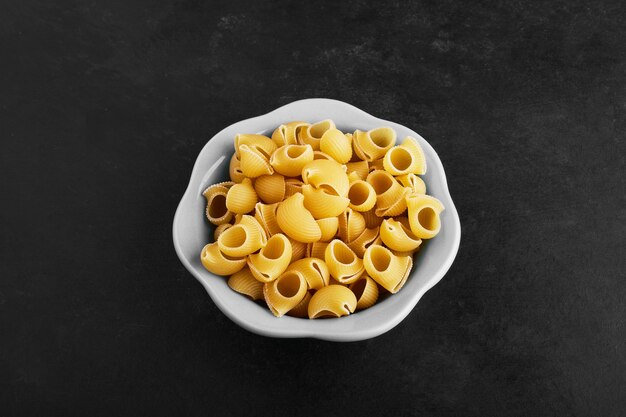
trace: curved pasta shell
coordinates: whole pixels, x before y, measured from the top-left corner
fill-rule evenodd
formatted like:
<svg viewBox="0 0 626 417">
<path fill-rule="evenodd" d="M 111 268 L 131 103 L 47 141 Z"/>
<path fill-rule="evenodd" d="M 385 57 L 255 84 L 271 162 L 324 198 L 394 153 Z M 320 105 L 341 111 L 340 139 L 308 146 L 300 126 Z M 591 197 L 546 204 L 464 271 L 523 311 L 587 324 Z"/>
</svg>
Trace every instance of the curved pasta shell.
<svg viewBox="0 0 626 417">
<path fill-rule="evenodd" d="M 277 222 L 276 215 L 278 203 L 268 205 L 261 203 L 257 203 L 255 206 L 255 212 L 254 216 L 255 218 L 263 228 L 267 236 L 272 236 L 282 232 Z"/>
<path fill-rule="evenodd" d="M 264 175 L 271 175 L 274 171 L 269 161 L 270 155 L 264 152 L 263 149 L 251 147 L 246 144 L 242 144 L 239 148 L 240 167 L 244 175 L 249 178 L 255 178 Z"/>
<path fill-rule="evenodd" d="M 347 169 L 347 174 L 356 173 L 361 180 L 365 180 L 370 171 L 369 169 L 369 165 L 367 161 L 357 161 L 353 162 L 349 162 L 345 164 Z"/>
<path fill-rule="evenodd" d="M 263 291 L 263 283 L 255 279 L 248 267 L 247 267 L 231 275 L 227 282 L 228 286 L 235 291 L 247 296 L 253 300 L 260 300 L 264 298 Z"/>
<path fill-rule="evenodd" d="M 267 204 L 280 203 L 285 197 L 286 185 L 284 176 L 278 173 L 275 173 L 271 175 L 264 175 L 257 178 L 254 183 L 254 188 L 260 200 Z"/>
<path fill-rule="evenodd" d="M 372 245 L 366 250 L 363 261 L 368 275 L 389 292 L 396 293 L 403 286 L 406 281 L 412 266 L 412 258 L 409 256 L 399 257 L 395 255 L 388 249 L 379 245 Z"/>
<path fill-rule="evenodd" d="M 320 228 L 321 232 L 321 236 L 320 241 L 327 242 L 333 239 L 337 233 L 339 221 L 337 217 L 329 217 L 327 218 L 323 218 L 316 220 L 317 223 Z"/>
<path fill-rule="evenodd" d="M 300 130 L 300 134 L 298 139 L 300 144 L 308 144 L 312 146 L 313 150 L 320 150 L 320 145 L 321 139 L 323 135 L 327 130 L 336 128 L 333 121 L 329 119 L 324 120 L 308 126 Z"/>
<path fill-rule="evenodd" d="M 412 252 L 420 246 L 422 242 L 420 238 L 414 235 L 410 228 L 405 227 L 402 223 L 393 219 L 385 219 L 382 223 L 379 230 L 380 236 L 384 244 L 391 250 L 403 252 Z"/>
<path fill-rule="evenodd" d="M 323 260 L 325 259 L 325 253 L 327 246 L 328 248 L 328 243 L 319 241 L 307 244 L 306 255 L 307 257 L 311 257 L 316 258 Z"/>
<path fill-rule="evenodd" d="M 420 194 L 426 194 L 426 186 L 424 182 L 421 178 L 416 175 L 411 173 L 411 174 L 404 175 L 396 177 L 396 178 L 405 188 L 409 188 L 413 193 Z"/>
<path fill-rule="evenodd" d="M 283 145 L 297 144 L 297 138 L 296 134 L 298 129 L 309 125 L 308 123 L 299 121 L 295 121 L 279 126 L 273 133 L 271 138 L 278 147 L 285 146 Z"/>
<path fill-rule="evenodd" d="M 383 160 L 383 164 L 384 170 L 395 176 L 404 175 L 415 172 L 418 163 L 415 159 L 412 152 L 406 147 L 399 145 L 401 146 L 395 146 L 388 150 Z"/>
<path fill-rule="evenodd" d="M 313 216 L 304 206 L 304 195 L 297 193 L 280 203 L 277 212 L 277 217 L 278 225 L 285 234 L 297 241 L 306 243 L 318 241 L 321 237 L 321 231 Z"/>
<path fill-rule="evenodd" d="M 203 266 L 210 272 L 217 275 L 227 276 L 236 273 L 245 267 L 246 263 L 246 257 L 231 257 L 226 255 L 221 252 L 216 241 L 212 243 L 208 244 L 202 249 L 200 256 Z"/>
<path fill-rule="evenodd" d="M 400 257 L 407 256 L 413 257 L 413 256 L 419 249 L 419 248 L 413 251 L 398 251 L 390 249 L 393 254 Z"/>
<path fill-rule="evenodd" d="M 370 164 L 368 165 L 370 172 L 377 170 L 384 170 L 384 159 L 376 159 L 378 160 L 371 161 L 367 164 Z"/>
<path fill-rule="evenodd" d="M 404 189 L 392 175 L 385 171 L 381 170 L 375 170 L 370 173 L 367 178 L 367 182 L 372 186 L 377 196 L 377 208 L 387 208 L 396 203 L 403 193 Z"/>
<path fill-rule="evenodd" d="M 345 243 L 349 243 L 356 239 L 366 228 L 365 220 L 362 214 L 349 208 L 338 217 L 338 235 Z"/>
<path fill-rule="evenodd" d="M 241 156 L 241 152 L 240 148 L 242 145 L 246 145 L 249 147 L 260 151 L 261 154 L 265 154 L 268 158 L 277 148 L 276 143 L 268 137 L 263 135 L 253 134 L 239 134 L 235 136 L 234 144 L 235 146 L 235 154 L 239 157 Z"/>
<path fill-rule="evenodd" d="M 379 226 L 374 228 L 367 228 L 353 241 L 348 244 L 350 248 L 359 258 L 363 257 L 367 248 L 372 245 L 377 244 L 382 244 L 382 241 L 379 235 Z"/>
<path fill-rule="evenodd" d="M 416 139 L 412 137 L 408 136 L 402 142 L 401 146 L 407 149 L 411 154 L 414 161 L 414 166 L 411 172 L 415 174 L 422 175 L 426 174 L 427 168 L 425 156 L 423 150 Z"/>
<path fill-rule="evenodd" d="M 354 312 L 357 306 L 357 301 L 356 297 L 352 291 L 346 287 L 339 285 L 330 285 L 319 290 L 313 295 L 309 303 L 308 310 L 309 318 L 314 319 L 324 317 L 337 317 L 346 316 Z"/>
<path fill-rule="evenodd" d="M 290 261 L 290 263 L 292 263 L 306 256 L 308 244 L 294 240 L 290 238 L 289 238 L 292 248 L 292 257 Z"/>
<path fill-rule="evenodd" d="M 377 301 L 379 293 L 377 284 L 372 278 L 366 275 L 362 275 L 357 281 L 349 285 L 349 289 L 355 294 L 357 301 L 356 311 L 372 307 Z"/>
<path fill-rule="evenodd" d="M 394 198 L 396 198 L 394 203 L 387 207 L 382 207 L 380 206 L 375 209 L 375 214 L 380 217 L 386 217 L 397 216 L 405 212 L 407 208 L 406 200 L 406 196 L 412 191 L 408 188 L 401 188 L 398 193 Z M 393 196 L 389 195 L 389 199 Z"/>
<path fill-rule="evenodd" d="M 300 179 L 294 178 L 287 178 L 285 181 L 285 198 L 291 197 L 293 195 L 297 193 L 301 193 L 302 192 L 302 188 L 304 184 Z"/>
<path fill-rule="evenodd" d="M 305 184 L 302 188 L 302 193 L 304 197 L 304 207 L 312 214 L 315 219 L 319 219 L 338 216 L 348 208 L 349 202 L 348 198 L 327 193 L 324 189 L 315 189 L 309 184 Z"/>
<path fill-rule="evenodd" d="M 348 194 L 349 203 L 349 207 L 354 210 L 360 212 L 370 211 L 376 204 L 376 193 L 372 186 L 368 182 L 361 180 L 357 180 L 350 183 Z"/>
<path fill-rule="evenodd" d="M 308 257 L 299 260 L 291 264 L 287 269 L 288 271 L 293 270 L 299 271 L 304 277 L 309 288 L 317 290 L 329 284 L 329 280 L 330 276 L 328 268 L 324 261 L 320 259 L 312 257 Z"/>
<path fill-rule="evenodd" d="M 348 192 L 349 185 L 349 181 L 344 167 L 335 161 L 327 160 L 315 160 L 305 165 L 302 171 L 302 179 L 305 184 L 310 184 L 317 189 L 322 189 L 330 193 L 342 197 L 346 197 Z"/>
<path fill-rule="evenodd" d="M 327 160 L 334 160 L 332 157 L 325 153 L 321 151 L 314 151 L 314 160 L 322 160 L 320 159 Z"/>
<path fill-rule="evenodd" d="M 227 229 L 233 226 L 229 223 L 225 223 L 216 227 L 214 231 L 214 241 L 218 241 L 217 240 L 222 233 Z"/>
<path fill-rule="evenodd" d="M 352 157 L 352 140 L 341 132 L 341 131 L 335 128 L 336 129 L 329 129 L 325 131 L 320 141 L 320 150 L 330 156 L 336 161 L 341 164 L 349 162 Z"/>
<path fill-rule="evenodd" d="M 252 181 L 248 178 L 246 178 L 239 184 L 233 185 L 228 192 L 226 199 L 226 206 L 229 211 L 238 214 L 243 214 L 248 213 L 254 209 L 254 207 L 258 200 L 257 194 L 252 185 Z"/>
<path fill-rule="evenodd" d="M 245 177 L 241 169 L 240 162 L 236 153 L 233 154 L 230 161 L 229 168 L 229 174 L 231 181 L 237 183 L 241 183 Z"/>
<path fill-rule="evenodd" d="M 274 152 L 270 159 L 270 163 L 277 173 L 290 177 L 295 177 L 301 175 L 303 167 L 315 159 L 312 147 L 309 145 L 285 145 Z"/>
<path fill-rule="evenodd" d="M 396 134 L 394 130 L 388 127 L 381 127 L 365 132 L 358 130 L 354 132 L 353 139 L 354 152 L 363 160 L 372 161 L 383 158 L 388 150 L 395 145 L 396 139 Z"/>
<path fill-rule="evenodd" d="M 311 291 L 307 291 L 304 298 L 292 309 L 286 314 L 293 317 L 302 318 L 308 318 L 308 306 L 312 297 Z"/>
<path fill-rule="evenodd" d="M 426 195 L 414 194 L 409 194 L 406 199 L 408 210 L 408 215 L 411 231 L 418 237 L 422 239 L 431 239 L 439 233 L 441 227 L 440 214 L 445 208 L 440 201 L 434 197 Z"/>
<path fill-rule="evenodd" d="M 375 208 L 374 208 L 367 211 L 361 213 L 363 216 L 365 220 L 367 229 L 368 228 L 374 228 L 379 227 L 382 222 L 383 220 L 384 219 L 376 215 L 376 211 Z"/>
<path fill-rule="evenodd" d="M 331 241 L 325 251 L 325 257 L 324 259 L 332 277 L 342 284 L 348 284 L 357 280 L 362 274 L 364 270 L 363 260 L 357 257 L 355 253 L 341 240 L 336 239 Z"/>
<path fill-rule="evenodd" d="M 229 190 L 234 184 L 233 182 L 223 182 L 211 186 L 206 189 L 203 194 L 207 201 L 207 205 L 205 211 L 207 219 L 214 225 L 221 225 L 230 222 L 233 217 L 233 213 L 229 211 L 226 205 L 227 194 Z"/>
<path fill-rule="evenodd" d="M 272 313 L 277 317 L 281 317 L 300 303 L 307 293 L 307 287 L 306 280 L 298 270 L 294 271 L 287 271 L 273 281 L 265 284 L 263 288 L 264 298 Z"/>
<path fill-rule="evenodd" d="M 251 272 L 256 279 L 262 282 L 270 282 L 274 280 L 285 271 L 291 262 L 292 252 L 291 244 L 286 236 L 282 234 L 276 234 L 268 239 L 267 243 L 258 253 L 249 255 L 247 261 L 248 266 Z"/>
<path fill-rule="evenodd" d="M 233 257 L 242 257 L 257 251 L 267 244 L 267 239 L 264 231 L 262 227 L 254 217 L 247 215 L 243 215 L 240 222 L 227 229 L 220 235 L 217 241 L 220 251 L 226 255 Z"/>
</svg>

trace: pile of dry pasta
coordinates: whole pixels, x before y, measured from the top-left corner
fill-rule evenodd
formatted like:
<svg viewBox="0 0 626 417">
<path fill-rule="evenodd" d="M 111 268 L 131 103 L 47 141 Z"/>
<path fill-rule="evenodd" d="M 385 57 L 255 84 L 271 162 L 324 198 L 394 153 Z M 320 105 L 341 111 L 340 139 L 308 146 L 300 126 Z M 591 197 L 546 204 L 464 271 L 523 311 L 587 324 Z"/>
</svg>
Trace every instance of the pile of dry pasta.
<svg viewBox="0 0 626 417">
<path fill-rule="evenodd" d="M 419 249 L 423 239 L 433 238 L 440 231 L 440 213 L 445 209 L 438 199 L 426 194 L 426 185 L 419 176 L 426 173 L 426 163 L 423 151 L 415 138 L 407 137 L 397 146 L 395 131 L 388 127 L 343 134 L 331 120 L 325 120 L 317 123 L 292 122 L 279 126 L 270 137 L 256 134 L 239 134 L 234 139 L 235 151 L 230 162 L 230 180 L 210 186 L 203 193 L 207 200 L 206 217 L 215 227 L 214 240 L 202 249 L 201 260 L 206 269 L 217 275 L 229 276 L 228 285 L 234 290 L 255 300 L 263 300 L 275 316 L 289 315 L 302 318 L 340 317 L 374 305 L 381 291 L 396 293 L 405 283 L 413 264 L 412 256 Z"/>
</svg>

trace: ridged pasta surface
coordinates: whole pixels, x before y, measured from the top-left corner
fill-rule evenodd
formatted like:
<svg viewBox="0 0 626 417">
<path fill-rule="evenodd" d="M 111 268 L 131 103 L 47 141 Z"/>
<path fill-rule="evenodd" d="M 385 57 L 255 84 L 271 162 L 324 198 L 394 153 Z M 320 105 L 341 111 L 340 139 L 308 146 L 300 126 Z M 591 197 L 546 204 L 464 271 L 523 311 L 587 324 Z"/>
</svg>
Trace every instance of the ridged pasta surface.
<svg viewBox="0 0 626 417">
<path fill-rule="evenodd" d="M 357 306 L 357 299 L 353 292 L 347 287 L 339 285 L 330 285 L 317 291 L 312 297 L 309 303 L 308 308 L 309 318 L 314 319 L 326 317 L 339 317 L 346 316 L 354 312 Z"/>
</svg>

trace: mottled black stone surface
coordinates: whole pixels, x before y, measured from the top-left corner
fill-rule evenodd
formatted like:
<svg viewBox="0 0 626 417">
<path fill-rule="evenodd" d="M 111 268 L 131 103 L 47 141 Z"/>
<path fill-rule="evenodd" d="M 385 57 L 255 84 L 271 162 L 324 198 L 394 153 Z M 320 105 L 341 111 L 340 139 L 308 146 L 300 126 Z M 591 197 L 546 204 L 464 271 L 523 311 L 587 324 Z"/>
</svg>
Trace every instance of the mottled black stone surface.
<svg viewBox="0 0 626 417">
<path fill-rule="evenodd" d="M 486 2 L 436 1 L 344 2 L 131 1 L 0 1 L 0 179 L 2 199 L 0 245 L 0 416 L 312 415 L 485 416 L 626 416 L 626 167 L 626 14 L 622 1 Z M 374 115 L 409 126 L 428 139 L 442 158 L 464 230 L 457 259 L 444 279 L 423 297 L 411 314 L 391 332 L 366 342 L 340 344 L 310 340 L 279 340 L 252 335 L 226 319 L 176 257 L 171 240 L 171 222 L 196 157 L 207 139 L 229 124 L 307 96 L 343 99 Z"/>
</svg>

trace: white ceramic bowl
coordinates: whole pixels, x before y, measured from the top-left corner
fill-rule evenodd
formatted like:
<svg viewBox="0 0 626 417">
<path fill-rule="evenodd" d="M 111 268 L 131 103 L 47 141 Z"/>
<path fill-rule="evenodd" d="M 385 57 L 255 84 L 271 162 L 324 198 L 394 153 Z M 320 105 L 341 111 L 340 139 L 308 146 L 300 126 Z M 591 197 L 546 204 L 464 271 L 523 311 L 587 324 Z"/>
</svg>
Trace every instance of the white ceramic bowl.
<svg viewBox="0 0 626 417">
<path fill-rule="evenodd" d="M 438 282 L 451 266 L 459 247 L 461 227 L 458 215 L 448 190 L 443 166 L 434 149 L 417 133 L 401 125 L 376 118 L 353 106 L 339 101 L 327 99 L 305 99 L 288 104 L 267 114 L 235 123 L 216 134 L 203 148 L 194 165 L 190 181 L 176 212 L 173 225 L 173 240 L 176 251 L 182 263 L 203 285 L 212 299 L 222 312 L 239 325 L 252 332 L 270 337 L 309 337 L 334 341 L 355 341 L 375 337 L 391 329 L 409 314 L 424 293 Z M 400 140 L 409 135 L 418 139 L 426 155 L 427 173 L 424 177 L 428 193 L 439 199 L 446 208 L 441 217 L 442 226 L 439 234 L 428 242 L 416 256 L 414 267 L 404 287 L 398 292 L 370 308 L 346 317 L 333 319 L 311 320 L 288 317 L 275 318 L 270 311 L 227 287 L 227 278 L 217 276 L 207 271 L 200 262 L 200 254 L 202 247 L 213 239 L 204 214 L 206 202 L 201 192 L 210 184 L 228 180 L 228 165 L 233 152 L 233 138 L 238 133 L 259 133 L 269 135 L 281 123 L 296 120 L 314 122 L 329 118 L 333 120 L 342 131 L 367 130 L 381 126 L 389 126 L 395 129 Z"/>
</svg>

